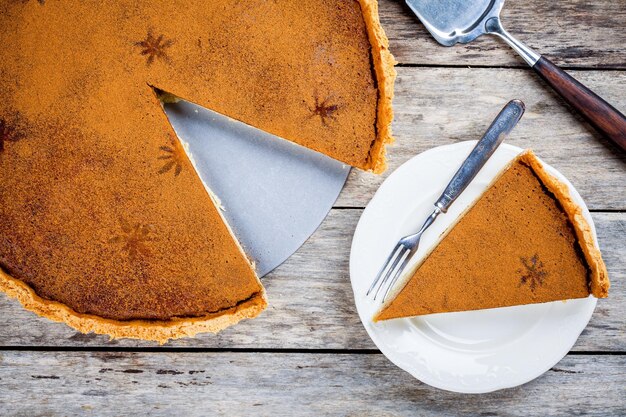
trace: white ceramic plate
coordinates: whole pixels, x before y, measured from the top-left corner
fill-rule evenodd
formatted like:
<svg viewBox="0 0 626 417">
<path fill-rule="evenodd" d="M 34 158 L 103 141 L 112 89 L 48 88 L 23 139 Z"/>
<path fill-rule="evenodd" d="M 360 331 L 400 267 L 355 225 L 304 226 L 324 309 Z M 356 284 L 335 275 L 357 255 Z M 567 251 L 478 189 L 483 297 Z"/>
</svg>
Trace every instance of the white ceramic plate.
<svg viewBox="0 0 626 417">
<path fill-rule="evenodd" d="M 374 323 L 371 319 L 378 306 L 364 295 L 395 243 L 403 236 L 415 232 L 434 207 L 434 203 L 476 142 L 470 141 L 434 148 L 415 157 L 396 170 L 383 184 L 365 210 L 356 229 L 351 249 L 350 274 L 356 304 L 361 320 L 370 336 L 379 349 L 395 364 L 423 382 L 438 388 L 462 393 L 483 393 L 523 384 L 543 374 L 567 354 L 589 321 L 596 305 L 596 298 L 591 298 L 467 312 L 439 314 Z M 441 215 L 422 238 L 420 248 L 408 267 L 415 265 L 448 227 L 488 186 L 492 179 L 523 149 L 503 144 L 494 154 L 466 190 L 452 206 L 447 214 Z M 566 178 L 553 168 L 544 164 L 547 171 L 568 185 L 573 198 L 582 208 L 595 236 L 595 228 L 584 201 Z"/>
</svg>

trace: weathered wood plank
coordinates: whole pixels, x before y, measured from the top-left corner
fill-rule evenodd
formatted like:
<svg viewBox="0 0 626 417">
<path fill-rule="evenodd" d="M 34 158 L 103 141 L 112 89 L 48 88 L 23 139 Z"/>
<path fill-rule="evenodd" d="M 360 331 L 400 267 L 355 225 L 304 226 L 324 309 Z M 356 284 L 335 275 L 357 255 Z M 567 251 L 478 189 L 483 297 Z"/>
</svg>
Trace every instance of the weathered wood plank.
<svg viewBox="0 0 626 417">
<path fill-rule="evenodd" d="M 336 206 L 364 207 L 387 176 L 397 167 L 415 155 L 436 146 L 480 138 L 495 115 L 508 100 L 518 97 L 526 103 L 527 113 L 506 142 L 524 148 L 533 148 L 541 158 L 562 172 L 576 187 L 592 210 L 626 210 L 626 154 L 620 152 L 570 111 L 530 70 L 505 69 L 398 68 L 399 75 L 396 86 L 394 134 L 397 142 L 388 148 L 389 170 L 380 176 L 353 170 Z M 621 111 L 626 112 L 626 72 L 622 71 L 573 71 L 574 75 L 612 103 Z"/>
<path fill-rule="evenodd" d="M 132 414 L 171 415 L 182 411 L 189 415 L 294 415 L 373 415 L 626 415 L 626 355 L 569 355 L 544 376 L 520 388 L 482 396 L 464 396 L 438 391 L 416 381 L 377 354 L 191 353 L 40 352 L 0 350 L 0 414 L 19 415 Z M 416 154 L 434 146 L 478 137 L 498 110 L 509 98 L 522 98 L 527 104 L 528 114 L 508 142 L 523 147 L 533 147 L 542 158 L 568 176 L 593 210 L 626 210 L 626 158 L 619 155 L 564 107 L 529 69 L 399 68 L 395 130 L 398 144 L 389 150 L 391 170 Z M 271 302 L 268 311 L 257 320 L 245 322 L 216 336 L 204 335 L 171 343 L 172 348 L 374 349 L 354 310 L 348 272 L 349 245 L 361 210 L 334 210 L 318 232 L 292 258 L 265 280 Z M 574 68 L 626 69 L 626 34 L 622 29 L 626 16 L 626 2 L 601 0 L 556 2 L 531 0 L 506 3 L 503 18 L 506 28 L 559 64 Z M 466 66 L 521 67 L 526 65 L 501 41 L 485 37 L 467 45 L 441 48 L 398 0 L 381 0 L 381 18 L 390 38 L 392 51 L 402 64 L 425 66 L 437 65 Z M 593 213 L 603 251 L 613 283 L 610 299 L 600 301 L 591 322 L 573 350 L 626 352 L 626 268 L 624 264 L 626 213 L 616 213 Z M 25 311 L 2 295 L 0 299 L 0 346 L 145 347 L 153 344 L 134 341 L 108 341 L 106 337 L 79 334 L 63 325 L 51 323 Z M 578 78 L 625 112 L 626 108 L 626 71 L 571 71 Z M 364 207 L 384 178 L 354 171 L 336 206 Z"/>
<path fill-rule="evenodd" d="M 175 347 L 310 349 L 375 349 L 360 322 L 355 310 L 348 269 L 350 244 L 361 210 L 333 210 L 321 227 L 306 244 L 283 265 L 264 279 L 270 302 L 268 310 L 255 320 L 244 322 L 217 335 L 201 335 L 196 338 L 171 342 L 168 346 Z M 590 324 L 574 347 L 574 351 L 626 351 L 626 266 L 623 261 L 624 251 L 623 241 L 626 230 L 626 213 L 594 213 L 594 217 L 604 255 L 613 284 L 609 299 L 600 300 Z M 151 343 L 126 340 L 109 341 L 106 336 L 83 335 L 62 324 L 53 323 L 24 310 L 14 301 L 0 296 L 0 346 L 79 346 L 84 347 L 155 346 Z"/>
<path fill-rule="evenodd" d="M 568 356 L 543 376 L 521 387 L 479 396 L 461 395 L 438 390 L 421 383 L 394 366 L 380 354 L 352 354 L 330 355 L 258 353 L 115 353 L 93 352 L 8 352 L 0 352 L 0 398 L 3 414 L 28 416 L 93 414 L 101 416 L 134 415 L 168 416 L 173 415 L 200 416 L 212 415 L 317 416 L 321 415 L 374 416 L 418 415 L 422 416 L 495 415 L 520 416 L 543 415 L 624 415 L 626 411 L 626 356 Z"/>
<path fill-rule="evenodd" d="M 626 5 L 623 0 L 574 0 L 557 2 L 540 0 L 506 1 L 502 14 L 503 25 L 515 36 L 558 64 L 570 67 L 626 68 L 626 33 L 622 30 L 626 19 Z M 437 44 L 401 0 L 380 0 L 380 18 L 390 40 L 390 49 L 400 63 L 405 64 L 438 65 L 517 66 L 527 65 L 503 42 L 486 35 L 469 44 L 447 48 Z"/>
</svg>

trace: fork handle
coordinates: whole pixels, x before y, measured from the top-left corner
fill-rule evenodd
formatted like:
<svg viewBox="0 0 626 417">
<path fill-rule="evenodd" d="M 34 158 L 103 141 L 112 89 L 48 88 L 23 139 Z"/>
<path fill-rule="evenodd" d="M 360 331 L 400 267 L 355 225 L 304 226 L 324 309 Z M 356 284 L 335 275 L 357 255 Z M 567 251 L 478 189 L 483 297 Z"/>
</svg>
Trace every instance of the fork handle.
<svg viewBox="0 0 626 417">
<path fill-rule="evenodd" d="M 451 205 L 466 188 L 509 133 L 520 120 L 525 110 L 524 102 L 518 100 L 512 100 L 505 106 L 465 160 L 435 204 L 438 209 L 445 213 Z"/>
</svg>

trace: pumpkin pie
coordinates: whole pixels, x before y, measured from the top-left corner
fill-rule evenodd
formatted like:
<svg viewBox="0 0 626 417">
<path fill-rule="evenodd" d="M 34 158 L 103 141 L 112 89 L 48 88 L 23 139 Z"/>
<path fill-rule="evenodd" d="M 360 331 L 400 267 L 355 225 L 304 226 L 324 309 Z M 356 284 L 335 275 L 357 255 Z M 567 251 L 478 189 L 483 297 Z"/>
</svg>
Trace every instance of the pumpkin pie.
<svg viewBox="0 0 626 417">
<path fill-rule="evenodd" d="M 22 0 L 0 3 L 0 144 L 0 289 L 19 300 L 27 309 L 82 331 L 160 341 L 219 329 L 259 314 L 266 306 L 265 292 L 251 264 L 189 161 L 165 115 L 156 92 L 165 91 L 364 170 L 379 172 L 385 169 L 385 145 L 390 142 L 391 103 L 395 73 L 374 0 L 235 1 L 231 0 L 157 2 L 146 0 L 106 2 Z"/>
<path fill-rule="evenodd" d="M 572 200 L 567 186 L 548 173 L 530 150 L 516 157 L 479 199 L 474 203 L 431 251 L 404 280 L 392 290 L 391 296 L 374 317 L 375 321 L 437 313 L 454 312 L 520 305 L 587 297 L 591 294 L 600 298 L 607 297 L 609 286 L 607 271 L 589 225 L 577 204 Z"/>
</svg>

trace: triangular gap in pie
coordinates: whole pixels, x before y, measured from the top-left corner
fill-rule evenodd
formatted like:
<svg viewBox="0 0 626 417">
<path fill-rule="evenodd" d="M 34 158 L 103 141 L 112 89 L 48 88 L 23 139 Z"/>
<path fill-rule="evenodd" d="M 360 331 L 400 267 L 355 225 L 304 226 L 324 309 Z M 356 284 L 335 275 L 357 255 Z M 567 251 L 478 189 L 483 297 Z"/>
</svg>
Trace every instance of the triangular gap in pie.
<svg viewBox="0 0 626 417">
<path fill-rule="evenodd" d="M 230 0 L 157 2 L 146 0 L 95 3 L 76 0 L 38 2 L 33 0 L 0 3 L 0 43 L 8 47 L 0 48 L 0 288 L 29 309 L 50 319 L 64 322 L 81 331 L 161 341 L 208 331 L 217 331 L 246 317 L 255 317 L 266 305 L 264 290 L 253 269 L 185 155 L 153 91 L 153 86 L 363 169 L 379 172 L 384 169 L 384 145 L 391 141 L 390 132 L 394 63 L 378 18 L 375 0 L 234 1 Z"/>
<path fill-rule="evenodd" d="M 589 225 L 577 204 L 572 200 L 567 186 L 548 173 L 531 151 L 525 151 L 515 158 L 485 192 L 446 233 L 426 257 L 393 290 L 388 300 L 374 317 L 375 321 L 437 313 L 474 310 L 588 297 L 590 293 L 601 298 L 608 296 L 609 282 L 607 271 Z"/>
</svg>

